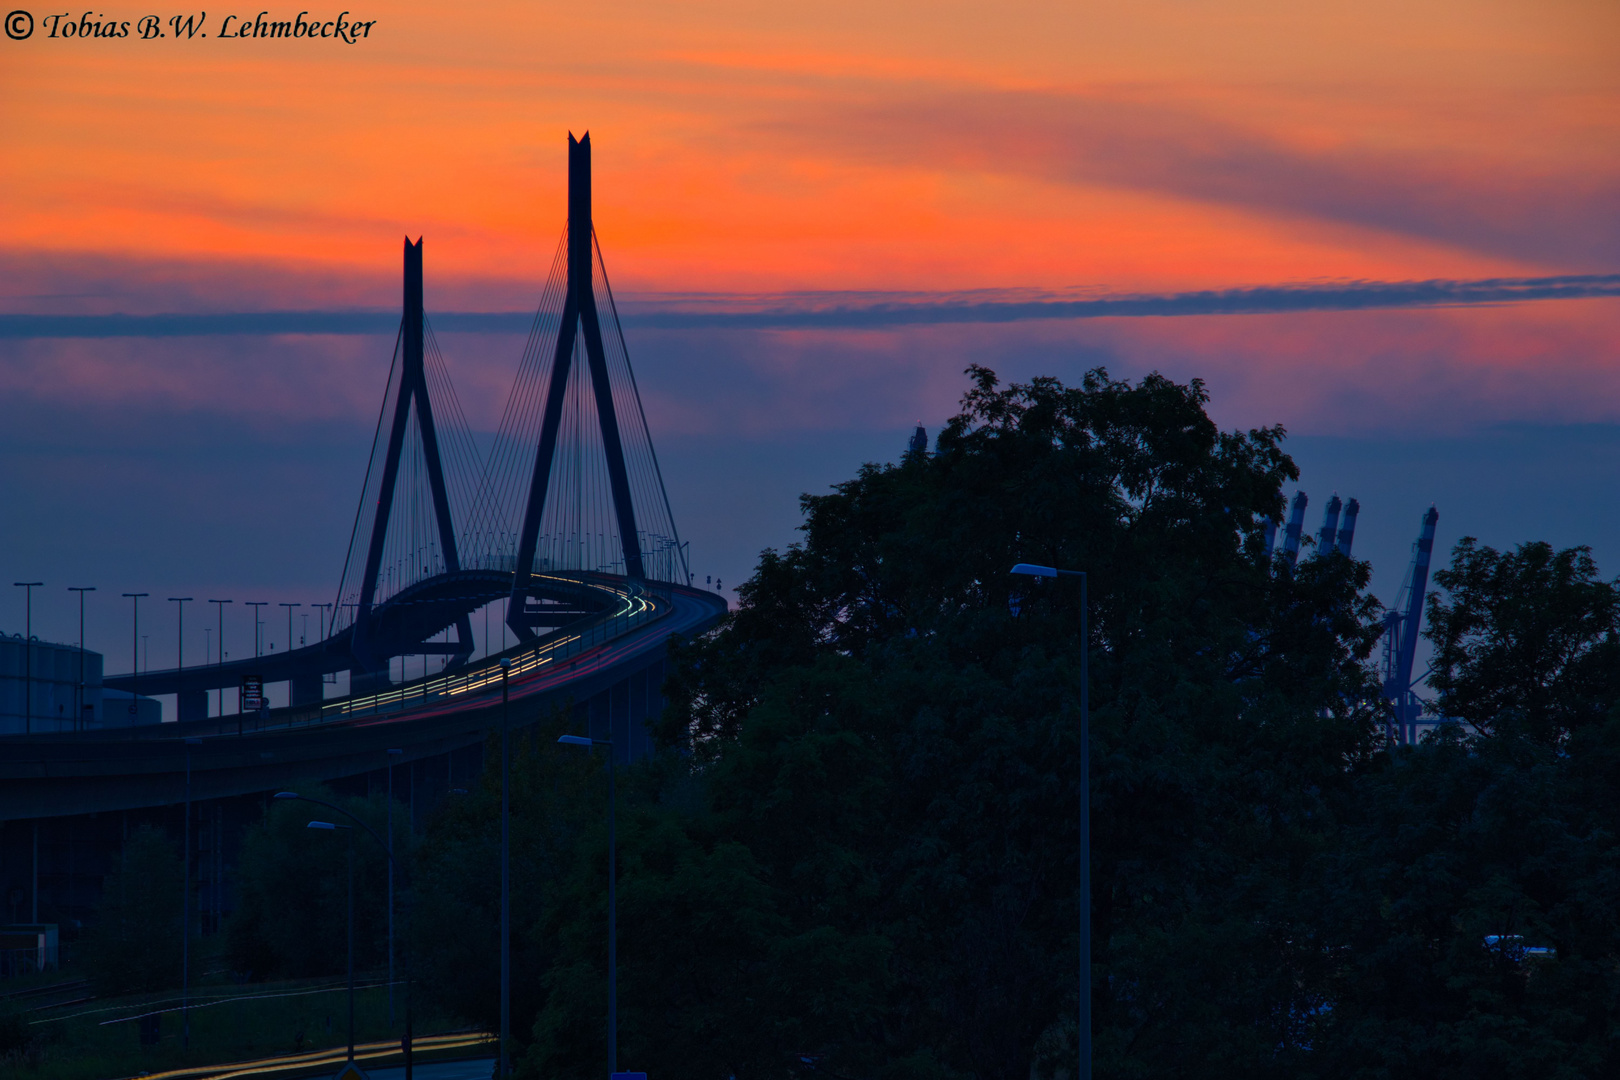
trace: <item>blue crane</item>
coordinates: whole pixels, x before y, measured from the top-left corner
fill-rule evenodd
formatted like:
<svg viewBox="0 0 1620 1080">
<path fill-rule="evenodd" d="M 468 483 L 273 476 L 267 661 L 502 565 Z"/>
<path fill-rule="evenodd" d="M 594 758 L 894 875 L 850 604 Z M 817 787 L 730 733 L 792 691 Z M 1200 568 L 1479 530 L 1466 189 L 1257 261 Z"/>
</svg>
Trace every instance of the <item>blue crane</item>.
<svg viewBox="0 0 1620 1080">
<path fill-rule="evenodd" d="M 1342 519 L 1337 534 L 1337 550 L 1347 556 L 1351 555 L 1351 548 L 1353 541 L 1356 523 L 1359 512 L 1359 501 L 1352 497 L 1345 506 Z"/>
<path fill-rule="evenodd" d="M 1323 525 L 1317 534 L 1318 556 L 1337 552 L 1350 556 L 1359 509 L 1359 501 L 1353 498 L 1343 504 L 1335 492 L 1326 508 Z M 1296 564 L 1303 536 L 1304 517 L 1308 502 L 1307 493 L 1298 490 L 1291 505 L 1289 520 L 1284 530 L 1283 552 L 1290 567 Z M 1264 557 L 1269 565 L 1273 555 L 1278 527 L 1276 522 L 1268 519 L 1263 525 Z"/>
<path fill-rule="evenodd" d="M 1323 524 L 1318 533 L 1318 554 L 1324 556 L 1336 550 L 1338 522 L 1343 504 L 1336 491 L 1331 497 L 1325 510 Z"/>
<path fill-rule="evenodd" d="M 1414 554 L 1402 591 L 1393 607 L 1387 609 L 1384 618 L 1383 671 L 1383 697 L 1392 703 L 1393 713 L 1390 731 L 1391 741 L 1403 744 L 1415 743 L 1417 724 L 1422 712 L 1422 703 L 1413 690 L 1414 680 L 1412 675 L 1438 516 L 1438 510 L 1432 505 L 1423 516 L 1419 536 L 1414 545 Z"/>
<path fill-rule="evenodd" d="M 1283 550 L 1288 566 L 1292 567 L 1296 564 L 1302 540 L 1305 511 L 1308 505 L 1308 497 L 1304 491 L 1297 491 L 1292 504 L 1289 520 L 1285 528 Z"/>
</svg>

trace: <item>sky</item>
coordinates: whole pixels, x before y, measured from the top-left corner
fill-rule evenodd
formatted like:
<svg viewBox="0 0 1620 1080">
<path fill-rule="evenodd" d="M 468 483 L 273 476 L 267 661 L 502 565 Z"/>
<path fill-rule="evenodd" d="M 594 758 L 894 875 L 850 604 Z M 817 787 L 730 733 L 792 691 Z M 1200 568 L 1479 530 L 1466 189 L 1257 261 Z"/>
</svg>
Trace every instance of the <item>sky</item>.
<svg viewBox="0 0 1620 1080">
<path fill-rule="evenodd" d="M 1613 489 L 1620 464 L 1620 6 L 1598 0 L 1046 3 L 868 2 L 379 4 L 344 16 L 372 23 L 361 41 L 223 37 L 259 12 L 210 10 L 191 36 L 140 39 L 137 7 L 91 8 L 88 23 L 131 22 L 129 37 L 65 37 L 40 8 L 28 38 L 0 45 L 0 574 L 35 581 L 34 632 L 76 641 L 77 609 L 66 586 L 93 584 L 87 640 L 126 671 L 133 643 L 127 592 L 151 592 L 141 617 L 152 667 L 173 665 L 175 596 L 233 598 L 226 648 L 252 647 L 240 601 L 324 603 L 336 590 L 391 357 L 402 237 L 425 236 L 427 308 L 472 429 L 494 430 L 565 219 L 566 135 L 592 133 L 596 226 L 677 523 L 699 577 L 741 583 L 761 549 L 794 541 L 800 492 L 824 491 L 868 461 L 894 460 L 917 422 L 934 432 L 955 410 L 970 362 L 1020 381 L 1036 375 L 1203 378 L 1222 426 L 1284 425 L 1312 502 L 1311 529 L 1331 492 L 1362 501 L 1356 553 L 1373 561 L 1375 593 L 1394 601 L 1424 509 L 1440 508 L 1439 549 L 1468 534 L 1500 547 L 1535 539 L 1591 545 L 1606 573 L 1620 572 Z M 23 629 L 23 589 L 0 594 L 0 629 Z M 187 663 L 203 659 L 202 616 L 187 614 Z"/>
</svg>

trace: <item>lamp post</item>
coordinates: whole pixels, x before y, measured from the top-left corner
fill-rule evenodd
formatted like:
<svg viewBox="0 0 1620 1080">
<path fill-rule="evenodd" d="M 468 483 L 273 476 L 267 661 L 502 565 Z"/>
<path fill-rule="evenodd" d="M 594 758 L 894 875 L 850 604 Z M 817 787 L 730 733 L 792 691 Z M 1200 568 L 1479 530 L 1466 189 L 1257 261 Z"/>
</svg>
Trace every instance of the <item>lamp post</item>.
<svg viewBox="0 0 1620 1080">
<path fill-rule="evenodd" d="M 255 648 L 255 658 L 261 657 L 261 646 L 259 629 L 261 625 L 259 611 L 264 606 L 269 606 L 269 602 L 245 602 L 246 605 L 254 608 L 254 626 Z"/>
<path fill-rule="evenodd" d="M 76 718 L 82 732 L 83 721 L 85 673 L 84 622 L 85 618 L 84 599 L 84 593 L 88 591 L 96 591 L 96 587 L 68 587 L 68 591 L 78 591 L 80 602 L 79 652 L 80 658 L 79 675 L 76 699 Z"/>
<path fill-rule="evenodd" d="M 331 603 L 318 603 L 309 605 L 321 609 L 321 622 L 319 628 L 320 637 L 323 641 L 332 632 L 331 619 L 327 612 L 335 606 Z"/>
<path fill-rule="evenodd" d="M 32 675 L 31 652 L 32 641 L 31 624 L 31 592 L 33 587 L 42 587 L 43 582 L 14 582 L 14 586 L 25 588 L 25 727 L 25 734 L 31 734 L 31 691 Z"/>
<path fill-rule="evenodd" d="M 390 1029 L 394 1023 L 394 984 L 395 980 L 394 917 L 394 874 L 393 841 L 394 804 L 393 789 L 393 770 L 396 757 L 402 756 L 403 749 L 387 749 L 388 803 L 387 849 L 389 856 L 387 887 L 388 943 L 389 976 L 388 1009 Z"/>
<path fill-rule="evenodd" d="M 189 989 L 190 871 L 191 799 L 191 758 L 193 747 L 200 744 L 200 739 L 187 737 L 184 741 L 185 755 L 185 812 L 184 830 L 182 948 L 182 1012 L 183 1022 L 182 1043 L 183 1049 L 189 1049 Z"/>
<path fill-rule="evenodd" d="M 330 830 L 345 828 L 351 829 L 349 872 L 349 1003 L 350 1015 L 349 1060 L 353 1060 L 354 1024 L 353 940 L 353 868 L 352 827 L 332 823 L 311 821 L 307 828 Z M 390 847 L 371 827 L 351 813 L 334 804 L 294 792 L 277 792 L 274 799 L 303 801 L 322 806 L 346 817 L 369 835 L 383 848 L 391 867 L 396 866 L 396 861 Z M 412 1023 L 413 1017 L 410 969 L 407 961 L 406 979 L 406 1033 L 404 1041 L 405 1069 L 405 1080 L 412 1080 L 413 1059 L 412 1048 Z"/>
<path fill-rule="evenodd" d="M 192 602 L 194 598 L 186 597 L 170 597 L 168 601 L 177 603 L 177 632 L 176 705 L 176 721 L 180 721 L 180 705 L 183 695 L 182 681 L 181 677 L 183 673 L 183 606 L 185 602 Z"/>
<path fill-rule="evenodd" d="M 288 625 L 287 648 L 289 652 L 293 649 L 292 640 L 293 642 L 293 609 L 303 605 L 300 603 L 295 603 L 281 602 L 277 605 L 288 609 Z"/>
<path fill-rule="evenodd" d="M 603 746 L 608 747 L 608 814 L 609 836 L 608 897 L 608 1034 L 609 1074 L 617 1073 L 616 921 L 616 872 L 615 765 L 612 739 L 600 740 L 583 736 L 563 735 L 557 741 L 562 744 L 588 747 Z"/>
<path fill-rule="evenodd" d="M 351 1063 L 354 1059 L 355 1032 L 354 963 L 354 905 L 353 830 L 351 826 L 311 820 L 306 828 L 331 831 L 341 830 L 348 833 L 347 868 L 348 885 L 347 894 L 347 958 L 348 980 L 348 1037 L 347 1060 Z"/>
<path fill-rule="evenodd" d="M 1092 1080 L 1091 904 L 1090 870 L 1089 691 L 1088 576 L 1085 571 L 1075 571 L 1024 563 L 1012 567 L 1011 574 L 1041 578 L 1078 577 L 1080 586 L 1080 715 L 1079 724 L 1080 746 L 1080 955 L 1078 1051 L 1078 1080 Z"/>
<path fill-rule="evenodd" d="M 259 609 L 265 606 L 269 606 L 269 602 L 244 602 L 246 606 L 254 608 L 254 619 L 255 659 L 261 658 L 262 653 L 260 629 L 262 625 Z M 267 701 L 262 678 L 262 671 L 260 671 L 260 709 L 264 708 Z M 239 734 L 241 727 L 241 723 L 239 719 Z M 239 716 L 242 711 L 239 704 Z"/>
<path fill-rule="evenodd" d="M 223 646 L 223 606 L 234 601 L 229 599 L 223 600 L 211 599 L 207 601 L 216 604 L 218 616 L 218 650 L 216 664 L 222 669 L 224 651 Z M 223 717 L 223 683 L 218 690 L 218 716 Z"/>
<path fill-rule="evenodd" d="M 501 955 L 499 1080 L 509 1080 L 510 1004 L 510 878 L 509 855 L 509 771 L 508 748 L 509 720 L 509 674 L 511 662 L 508 657 L 500 660 L 502 689 L 501 770 Z"/>
<path fill-rule="evenodd" d="M 138 600 L 149 595 L 149 593 L 124 593 L 123 596 L 132 599 L 132 685 L 129 713 L 138 717 L 138 690 L 139 660 Z"/>
</svg>

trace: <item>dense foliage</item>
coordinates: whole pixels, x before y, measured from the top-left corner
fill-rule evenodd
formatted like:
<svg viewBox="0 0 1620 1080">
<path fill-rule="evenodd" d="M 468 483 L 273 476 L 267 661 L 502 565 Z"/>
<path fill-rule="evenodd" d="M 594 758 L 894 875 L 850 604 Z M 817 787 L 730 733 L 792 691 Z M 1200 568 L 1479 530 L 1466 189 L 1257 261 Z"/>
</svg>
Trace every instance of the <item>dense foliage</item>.
<svg viewBox="0 0 1620 1080">
<path fill-rule="evenodd" d="M 1369 656 L 1379 630 L 1365 565 L 1336 554 L 1268 565 L 1262 527 L 1282 515 L 1282 483 L 1297 476 L 1276 428 L 1223 433 L 1207 418 L 1203 388 L 1151 376 L 1131 385 L 1095 371 L 1077 388 L 1046 379 L 1005 387 L 979 369 L 938 445 L 806 499 L 803 543 L 762 557 L 735 610 L 714 632 L 676 648 L 660 737 L 671 753 L 618 772 L 619 1064 L 666 1080 L 1039 1078 L 1071 1075 L 1077 1035 L 1079 589 L 1074 579 L 1036 582 L 1007 573 L 1020 560 L 1088 571 L 1092 742 L 1093 994 L 1099 1077 L 1593 1077 L 1620 1074 L 1620 723 L 1613 657 L 1617 593 L 1582 552 L 1527 545 L 1505 555 L 1464 540 L 1431 605 L 1439 708 L 1460 720 L 1418 747 L 1387 747 Z M 524 1076 L 590 1078 L 606 1068 L 606 847 L 602 759 L 554 745 L 565 716 L 541 718 L 513 752 L 514 1022 Z M 498 780 L 494 773 L 437 819 L 420 849 L 415 949 L 423 993 L 472 1022 L 496 1027 Z"/>
<path fill-rule="evenodd" d="M 111 872 L 104 877 L 100 907 L 82 945 L 87 972 L 99 997 L 171 987 L 180 981 L 183 955 L 180 934 L 183 878 L 182 859 L 177 846 L 162 832 L 145 825 L 129 835 Z"/>
<path fill-rule="evenodd" d="M 1602 722 L 1620 695 L 1620 593 L 1601 577 L 1587 547 L 1557 551 L 1544 542 L 1527 543 L 1510 552 L 1498 552 L 1466 536 L 1455 549 L 1451 567 L 1437 572 L 1434 579 L 1449 595 L 1431 595 L 1428 614 L 1429 633 L 1437 648 L 1429 684 L 1440 694 L 1440 711 L 1485 732 L 1521 735 L 1542 743 L 1557 743 L 1579 728 Z"/>
<path fill-rule="evenodd" d="M 345 823 L 349 820 L 307 801 L 272 801 L 262 821 L 246 832 L 233 884 L 236 904 L 226 928 L 226 951 L 231 970 L 255 979 L 341 974 L 346 970 L 348 953 L 349 845 L 353 843 L 356 965 L 362 970 L 386 963 L 387 923 L 387 857 L 377 842 L 357 830 L 310 830 L 310 820 Z M 338 804 L 386 839 L 388 828 L 387 797 L 339 799 L 323 787 L 299 788 L 301 793 Z M 409 853 L 408 811 L 397 804 L 394 811 L 396 856 L 403 861 Z"/>
</svg>

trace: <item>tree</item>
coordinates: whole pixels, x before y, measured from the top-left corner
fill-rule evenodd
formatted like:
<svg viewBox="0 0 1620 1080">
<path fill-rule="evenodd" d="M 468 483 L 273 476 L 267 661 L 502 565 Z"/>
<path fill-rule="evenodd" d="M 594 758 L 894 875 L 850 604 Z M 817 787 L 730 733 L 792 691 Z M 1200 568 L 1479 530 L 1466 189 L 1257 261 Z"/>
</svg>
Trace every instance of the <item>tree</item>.
<svg viewBox="0 0 1620 1080">
<path fill-rule="evenodd" d="M 1466 736 L 1459 728 L 1444 729 L 1416 748 L 1404 748 L 1363 781 L 1336 850 L 1324 861 L 1321 892 L 1299 898 L 1320 912 L 1326 943 L 1339 962 L 1328 984 L 1331 1012 L 1316 1033 L 1322 1075 L 1456 1078 L 1612 1077 L 1620 1067 L 1620 894 L 1613 888 L 1620 851 L 1615 826 L 1620 820 L 1620 716 L 1580 728 L 1559 751 L 1519 734 Z M 1524 946 L 1555 949 L 1553 956 L 1528 956 Z"/>
<path fill-rule="evenodd" d="M 498 736 L 492 735 L 485 748 L 485 770 L 477 786 L 448 802 L 430 823 L 413 862 L 413 975 L 423 1003 L 492 1031 L 499 1031 L 500 821 L 500 762 Z M 567 713 L 527 714 L 524 707 L 514 703 L 510 777 L 513 976 L 513 1036 L 521 1049 L 544 999 L 547 975 L 558 963 L 556 899 L 581 856 L 581 845 L 602 817 L 603 793 L 589 755 L 558 752 L 556 736 L 569 729 Z"/>
<path fill-rule="evenodd" d="M 1546 542 L 1526 543 L 1502 553 L 1467 536 L 1454 548 L 1452 566 L 1435 574 L 1435 581 L 1449 596 L 1430 595 L 1427 634 L 1436 647 L 1429 683 L 1438 693 L 1437 707 L 1443 715 L 1466 721 L 1480 731 L 1519 733 L 1545 743 L 1557 743 L 1581 726 L 1602 722 L 1620 695 L 1620 590 L 1601 578 L 1587 546 L 1556 551 Z"/>
<path fill-rule="evenodd" d="M 272 800 L 261 822 L 246 832 L 236 871 L 236 906 L 227 925 L 227 955 L 232 969 L 256 979 L 340 974 L 347 969 L 348 833 L 309 831 L 308 821 L 330 819 L 334 815 L 311 803 Z M 354 836 L 355 963 L 361 969 L 386 962 L 387 924 L 387 856 L 369 836 Z M 386 796 L 339 799 L 323 787 L 299 789 L 301 793 L 339 804 L 385 837 L 389 815 Z M 402 861 L 409 856 L 411 837 L 408 810 L 395 808 L 395 856 Z"/>
<path fill-rule="evenodd" d="M 1327 970 L 1318 926 L 1290 900 L 1332 838 L 1335 808 L 1375 750 L 1377 705 L 1365 661 L 1378 632 L 1364 565 L 1337 555 L 1274 570 L 1262 556 L 1262 524 L 1281 518 L 1283 481 L 1297 476 L 1275 429 L 1222 433 L 1204 412 L 1204 389 L 1152 375 L 1133 385 L 1094 371 L 1075 389 L 1048 378 L 1002 389 L 991 371 L 971 368 L 973 384 L 933 454 L 910 454 L 897 466 L 868 466 L 829 495 L 805 497 L 804 544 L 764 554 L 734 613 L 712 634 L 677 649 L 661 738 L 688 753 L 689 768 L 647 767 L 621 820 L 623 978 L 625 1060 L 665 1076 L 1029 1077 L 1037 1048 L 1072 1039 L 1077 983 L 1076 596 L 1062 584 L 1033 589 L 1007 575 L 1017 560 L 1084 568 L 1092 574 L 1095 969 L 1100 1067 L 1116 1076 L 1187 1072 L 1291 1075 L 1319 1012 Z M 596 854 L 577 865 L 527 1069 L 584 1077 L 601 1069 L 599 1027 L 585 1022 L 603 967 Z"/>
<path fill-rule="evenodd" d="M 183 877 L 182 860 L 175 844 L 162 832 L 144 824 L 126 839 L 115 867 L 103 880 L 102 896 L 95 920 L 84 941 L 85 965 L 98 996 L 113 996 L 177 986 L 181 980 L 182 954 L 181 930 Z"/>
<path fill-rule="evenodd" d="M 1298 901 L 1318 911 L 1326 952 L 1338 959 L 1326 983 L 1329 1010 L 1315 1030 L 1320 1075 L 1452 1078 L 1586 1078 L 1620 1074 L 1620 897 L 1613 868 L 1620 864 L 1620 673 L 1615 670 L 1615 586 L 1602 580 L 1588 550 L 1532 542 L 1502 553 L 1464 537 L 1434 581 L 1445 591 L 1428 597 L 1438 711 L 1468 724 L 1444 726 L 1421 744 L 1385 755 L 1358 777 L 1354 798 L 1343 805 L 1338 841 L 1322 858 L 1318 886 Z M 1525 946 L 1554 949 L 1553 955 L 1527 955 Z"/>
</svg>

